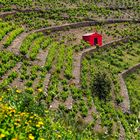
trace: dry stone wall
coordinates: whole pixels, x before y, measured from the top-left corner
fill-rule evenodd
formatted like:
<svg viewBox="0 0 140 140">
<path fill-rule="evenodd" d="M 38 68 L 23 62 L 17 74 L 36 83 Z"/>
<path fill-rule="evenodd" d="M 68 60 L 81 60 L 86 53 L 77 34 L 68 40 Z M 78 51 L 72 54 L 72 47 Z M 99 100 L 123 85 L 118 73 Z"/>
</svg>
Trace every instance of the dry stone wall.
<svg viewBox="0 0 140 140">
<path fill-rule="evenodd" d="M 5 17 L 10 15 L 14 15 L 18 12 L 14 11 L 10 11 L 12 12 L 4 12 L 0 13 L 0 18 L 5 18 Z"/>
<path fill-rule="evenodd" d="M 121 103 L 121 107 L 124 112 L 126 112 L 130 113 L 130 102 L 128 92 L 127 87 L 125 83 L 125 79 L 127 76 L 128 75 L 134 72 L 138 69 L 140 69 L 140 63 L 136 65 L 135 66 L 128 69 L 124 71 L 120 74 L 119 75 L 120 84 L 121 90 L 121 94 L 123 98 L 123 102 Z"/>
<path fill-rule="evenodd" d="M 119 23 L 127 22 L 140 23 L 140 20 L 125 19 L 112 19 L 108 20 L 100 20 L 94 21 L 96 20 L 92 21 L 86 21 L 74 23 L 62 25 L 60 26 L 56 26 L 44 28 L 37 30 L 35 31 L 37 32 L 41 32 L 46 33 L 60 31 L 68 30 L 72 28 L 76 28 L 90 26 L 102 24 L 106 24 Z"/>
</svg>

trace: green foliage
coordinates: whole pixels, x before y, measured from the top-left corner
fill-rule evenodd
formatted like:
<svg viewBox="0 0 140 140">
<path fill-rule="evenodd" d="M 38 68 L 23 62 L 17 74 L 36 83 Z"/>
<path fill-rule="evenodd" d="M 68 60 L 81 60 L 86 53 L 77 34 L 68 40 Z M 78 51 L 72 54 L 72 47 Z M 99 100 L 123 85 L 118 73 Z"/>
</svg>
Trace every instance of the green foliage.
<svg viewBox="0 0 140 140">
<path fill-rule="evenodd" d="M 34 90 L 31 88 L 26 88 L 25 91 L 26 92 L 29 94 L 33 94 Z"/>
<path fill-rule="evenodd" d="M 5 51 L 1 51 L 0 54 L 0 61 L 1 59 L 0 68 L 0 76 L 2 76 L 9 70 L 13 68 L 20 59 L 20 58 L 14 55 L 13 53 Z"/>
<path fill-rule="evenodd" d="M 34 40 L 41 35 L 43 34 L 41 33 L 42 34 L 32 33 L 34 34 L 30 34 L 23 42 L 20 48 L 20 50 L 21 54 L 26 55 L 27 54 L 33 40 Z"/>
<path fill-rule="evenodd" d="M 127 79 L 125 79 L 128 90 L 128 92 L 130 100 L 131 111 L 138 116 L 140 111 L 139 109 L 140 107 L 140 102 L 139 100 L 140 96 L 139 92 L 140 94 L 140 89 L 138 85 L 139 85 L 140 81 L 139 83 L 140 75 L 140 70 L 138 69 L 137 71 L 129 75 L 127 75 L 129 76 L 125 78 Z"/>
<path fill-rule="evenodd" d="M 8 37 L 4 43 L 5 44 L 3 44 L 5 48 L 7 48 L 17 36 L 18 35 L 24 31 L 24 29 L 22 28 L 17 28 L 11 32 L 10 33 L 8 36 Z"/>
<path fill-rule="evenodd" d="M 106 100 L 108 97 L 110 93 L 111 89 L 111 82 L 110 78 L 107 73 L 102 71 L 102 73 L 100 70 L 99 72 L 95 74 L 93 81 L 93 87 L 92 85 L 93 90 L 93 94 L 94 94 L 100 98 L 101 99 L 102 99 Z"/>
</svg>

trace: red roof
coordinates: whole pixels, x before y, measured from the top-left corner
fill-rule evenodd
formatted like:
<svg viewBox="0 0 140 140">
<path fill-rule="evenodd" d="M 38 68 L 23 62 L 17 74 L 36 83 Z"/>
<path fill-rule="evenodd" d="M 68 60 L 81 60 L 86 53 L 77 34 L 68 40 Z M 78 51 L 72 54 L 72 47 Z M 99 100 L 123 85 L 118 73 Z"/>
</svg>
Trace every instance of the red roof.
<svg viewBox="0 0 140 140">
<path fill-rule="evenodd" d="M 89 33 L 82 35 L 85 36 L 91 36 L 95 35 L 102 36 L 96 32 L 93 33 Z"/>
</svg>

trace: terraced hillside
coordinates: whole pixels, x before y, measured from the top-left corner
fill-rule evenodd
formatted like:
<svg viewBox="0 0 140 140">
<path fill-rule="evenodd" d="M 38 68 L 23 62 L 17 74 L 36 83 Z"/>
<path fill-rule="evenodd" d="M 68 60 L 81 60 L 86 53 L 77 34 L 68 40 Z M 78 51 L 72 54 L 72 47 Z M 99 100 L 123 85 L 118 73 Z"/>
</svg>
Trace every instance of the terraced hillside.
<svg viewBox="0 0 140 140">
<path fill-rule="evenodd" d="M 140 130 L 139 123 L 140 119 L 139 100 L 139 85 L 140 51 L 140 24 L 139 1 L 127 0 L 123 2 L 119 0 L 110 3 L 106 0 L 103 1 L 99 0 L 89 4 L 90 0 L 82 1 L 77 0 L 57 1 L 42 0 L 30 1 L 14 0 L 10 2 L 6 0 L 0 2 L 0 93 L 0 139 L 14 140 L 27 139 L 32 140 L 37 139 L 41 140 L 54 139 L 76 139 L 80 140 L 89 139 L 101 139 L 138 140 L 140 136 Z M 82 34 L 97 31 L 103 36 L 103 44 L 101 47 L 97 46 L 91 46 L 82 39 Z"/>
</svg>

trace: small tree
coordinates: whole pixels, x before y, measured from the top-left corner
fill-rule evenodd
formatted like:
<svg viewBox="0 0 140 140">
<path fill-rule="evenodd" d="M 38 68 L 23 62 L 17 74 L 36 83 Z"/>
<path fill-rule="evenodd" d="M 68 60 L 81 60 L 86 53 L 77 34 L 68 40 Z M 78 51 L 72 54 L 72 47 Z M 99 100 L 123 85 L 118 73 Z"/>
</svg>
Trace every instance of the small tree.
<svg viewBox="0 0 140 140">
<path fill-rule="evenodd" d="M 92 87 L 93 85 L 92 90 L 93 88 L 93 94 L 94 92 L 96 96 L 97 95 L 100 99 L 105 99 L 106 100 L 110 93 L 111 89 L 111 80 L 107 73 L 105 72 L 100 72 L 96 73 L 94 77 L 94 81 Z"/>
</svg>

